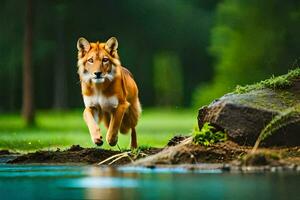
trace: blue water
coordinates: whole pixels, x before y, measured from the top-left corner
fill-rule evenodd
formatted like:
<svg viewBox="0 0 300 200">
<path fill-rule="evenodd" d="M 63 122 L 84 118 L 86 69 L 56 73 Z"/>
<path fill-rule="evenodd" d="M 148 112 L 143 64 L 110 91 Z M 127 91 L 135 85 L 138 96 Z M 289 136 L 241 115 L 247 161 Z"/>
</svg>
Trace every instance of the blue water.
<svg viewBox="0 0 300 200">
<path fill-rule="evenodd" d="M 123 168 L 119 169 L 111 168 L 104 168 L 89 166 L 40 166 L 0 165 L 0 200 L 13 199 L 119 199 L 124 199 L 128 200 L 133 199 L 178 199 L 182 200 L 189 199 L 274 199 L 300 199 L 300 173 L 256 173 L 248 174 L 223 172 L 216 170 L 196 171 L 192 172 L 182 169 L 176 169 L 172 170 L 168 169 Z"/>
</svg>

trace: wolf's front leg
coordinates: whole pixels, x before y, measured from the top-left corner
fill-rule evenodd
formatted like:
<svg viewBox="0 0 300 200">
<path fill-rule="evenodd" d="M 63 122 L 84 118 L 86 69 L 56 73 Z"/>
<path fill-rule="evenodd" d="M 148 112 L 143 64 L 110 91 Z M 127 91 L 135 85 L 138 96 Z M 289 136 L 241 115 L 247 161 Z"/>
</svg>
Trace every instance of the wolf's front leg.
<svg viewBox="0 0 300 200">
<path fill-rule="evenodd" d="M 110 146 L 114 146 L 117 144 L 118 138 L 118 133 L 123 117 L 125 112 L 129 106 L 130 105 L 128 102 L 124 102 L 126 103 L 119 104 L 117 108 L 111 113 L 111 118 L 108 130 L 106 137 L 106 139 Z"/>
<path fill-rule="evenodd" d="M 102 137 L 100 131 L 100 129 L 97 123 L 94 118 L 95 114 L 97 114 L 97 112 L 96 108 L 92 108 L 88 107 L 84 109 L 83 115 L 84 119 L 88 127 L 92 140 L 97 146 L 101 146 L 103 144 Z"/>
</svg>

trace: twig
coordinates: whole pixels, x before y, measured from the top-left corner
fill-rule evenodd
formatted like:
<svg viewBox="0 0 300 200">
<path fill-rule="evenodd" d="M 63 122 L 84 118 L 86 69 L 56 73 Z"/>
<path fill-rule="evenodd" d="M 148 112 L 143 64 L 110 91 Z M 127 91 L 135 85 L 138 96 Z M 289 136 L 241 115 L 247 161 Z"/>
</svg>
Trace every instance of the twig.
<svg viewBox="0 0 300 200">
<path fill-rule="evenodd" d="M 130 154 L 127 154 L 128 157 L 131 162 L 133 163 L 135 161 L 131 158 Z"/>
<path fill-rule="evenodd" d="M 117 157 L 122 156 L 127 154 L 127 152 L 122 152 L 124 153 L 117 154 L 110 157 L 104 160 L 97 164 L 99 165 L 103 164 Z"/>
<path fill-rule="evenodd" d="M 125 157 L 129 157 L 128 154 L 124 154 L 124 155 L 117 158 L 109 163 L 108 165 L 110 165 L 121 159 Z"/>
</svg>

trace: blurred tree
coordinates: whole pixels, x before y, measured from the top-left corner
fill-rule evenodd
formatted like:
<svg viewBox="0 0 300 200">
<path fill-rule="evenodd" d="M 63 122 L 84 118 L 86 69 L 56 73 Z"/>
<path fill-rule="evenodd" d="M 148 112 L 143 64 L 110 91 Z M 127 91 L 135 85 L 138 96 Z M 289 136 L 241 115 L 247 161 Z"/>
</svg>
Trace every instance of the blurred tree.
<svg viewBox="0 0 300 200">
<path fill-rule="evenodd" d="M 164 106 L 173 107 L 182 105 L 183 95 L 183 79 L 181 66 L 180 61 L 177 55 L 173 53 L 168 53 L 164 52 L 166 53 L 161 53 L 157 54 L 154 58 L 154 76 L 153 80 L 154 84 L 155 92 L 156 105 L 160 106 Z"/>
<path fill-rule="evenodd" d="M 25 24 L 24 29 L 25 27 L 24 37 L 23 68 L 23 102 L 22 111 L 25 121 L 27 125 L 33 125 L 34 123 L 35 112 L 34 107 L 34 96 L 33 87 L 32 66 L 32 53 L 33 31 L 33 4 L 32 0 L 27 0 L 26 5 L 25 20 Z"/>
<path fill-rule="evenodd" d="M 24 1 L 20 2 L 16 0 L 11 0 L 2 2 L 0 9 L 0 23 L 1 27 L 0 36 L 0 80 L 2 84 L 0 84 L 0 90 L 4 92 L 0 92 L 0 110 L 13 110 L 20 109 L 22 101 L 22 84 L 20 83 L 22 80 L 22 68 L 23 42 L 24 20 L 19 20 L 24 18 Z M 14 16 L 12 17 L 6 17 L 8 16 Z"/>
<path fill-rule="evenodd" d="M 60 2 L 55 5 L 56 17 L 56 29 L 55 27 L 56 33 L 56 40 L 58 51 L 56 51 L 56 62 L 54 66 L 54 103 L 53 108 L 56 109 L 66 109 L 67 107 L 67 93 L 68 95 L 67 80 L 66 57 L 65 53 L 66 49 L 65 48 L 66 33 L 65 28 L 65 23 L 66 5 L 61 2 Z"/>
<path fill-rule="evenodd" d="M 34 29 L 34 39 L 32 49 L 32 64 L 34 80 L 34 93 L 35 105 L 36 109 L 63 108 L 72 108 L 81 107 L 83 103 L 81 98 L 76 66 L 77 53 L 76 44 L 78 37 L 83 36 L 92 41 L 103 41 L 112 36 L 116 36 L 119 41 L 119 51 L 123 65 L 131 70 L 138 84 L 140 91 L 140 96 L 143 106 L 155 106 L 155 87 L 153 82 L 154 72 L 154 57 L 162 52 L 174 52 L 182 68 L 180 80 L 182 80 L 182 96 L 181 107 L 190 105 L 191 93 L 197 84 L 210 80 L 212 75 L 211 58 L 207 51 L 209 43 L 209 33 L 214 17 L 214 9 L 220 0 L 203 1 L 197 0 L 183 0 L 163 1 L 159 0 L 145 1 L 135 0 L 121 1 L 89 0 L 88 4 L 80 0 L 52 0 L 50 1 L 34 1 L 35 10 Z M 0 84 L 0 90 L 8 90 L 8 92 L 0 93 L 0 110 L 13 111 L 19 110 L 22 106 L 22 84 L 18 81 L 22 79 L 22 48 L 24 8 L 26 1 L 10 0 L 3 0 L 0 9 L 0 27 L 6 27 L 0 30 L 0 81 L 7 84 Z"/>
<path fill-rule="evenodd" d="M 209 103 L 214 99 L 233 89 L 236 84 L 248 84 L 265 78 L 273 74 L 285 73 L 292 63 L 300 54 L 300 37 L 300 2 L 293 0 L 282 1 L 278 0 L 267 0 L 263 1 L 257 0 L 226 0 L 219 4 L 217 11 L 217 20 L 216 24 L 212 30 L 210 51 L 216 59 L 215 72 L 213 80 L 209 83 L 201 84 L 195 92 L 194 97 L 194 106 L 200 106 Z"/>
</svg>

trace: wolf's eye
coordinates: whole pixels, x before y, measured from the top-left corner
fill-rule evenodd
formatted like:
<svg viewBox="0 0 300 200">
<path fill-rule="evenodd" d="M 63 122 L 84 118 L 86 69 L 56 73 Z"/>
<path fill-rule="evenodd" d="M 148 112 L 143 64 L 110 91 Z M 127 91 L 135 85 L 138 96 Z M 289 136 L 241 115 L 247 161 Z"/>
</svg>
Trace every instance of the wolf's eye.
<svg viewBox="0 0 300 200">
<path fill-rule="evenodd" d="M 89 63 L 93 63 L 93 58 L 89 58 L 88 61 Z"/>
<path fill-rule="evenodd" d="M 103 58 L 102 61 L 104 63 L 108 62 L 110 60 L 107 58 Z"/>
</svg>

